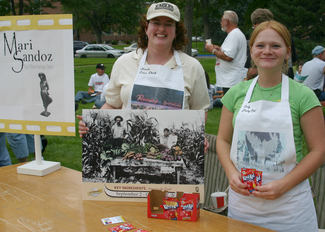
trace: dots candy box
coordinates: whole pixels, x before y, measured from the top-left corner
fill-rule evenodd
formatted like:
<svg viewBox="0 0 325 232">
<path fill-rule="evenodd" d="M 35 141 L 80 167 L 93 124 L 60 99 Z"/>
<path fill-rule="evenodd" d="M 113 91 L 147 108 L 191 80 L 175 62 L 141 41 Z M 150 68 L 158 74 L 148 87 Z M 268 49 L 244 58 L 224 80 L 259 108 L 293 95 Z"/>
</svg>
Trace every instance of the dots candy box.
<svg viewBox="0 0 325 232">
<path fill-rule="evenodd" d="M 148 195 L 147 212 L 147 216 L 150 218 L 166 219 L 171 220 L 193 221 L 197 221 L 200 215 L 200 197 L 198 193 L 192 193 L 194 194 L 179 192 L 175 193 L 174 196 L 170 196 L 171 194 L 166 191 L 155 190 L 151 190 Z"/>
<path fill-rule="evenodd" d="M 257 171 L 256 169 L 246 168 L 241 168 L 241 178 L 243 183 L 247 183 L 249 192 L 251 193 L 256 190 L 255 189 L 256 186 L 261 186 L 262 184 L 262 171 Z"/>
</svg>

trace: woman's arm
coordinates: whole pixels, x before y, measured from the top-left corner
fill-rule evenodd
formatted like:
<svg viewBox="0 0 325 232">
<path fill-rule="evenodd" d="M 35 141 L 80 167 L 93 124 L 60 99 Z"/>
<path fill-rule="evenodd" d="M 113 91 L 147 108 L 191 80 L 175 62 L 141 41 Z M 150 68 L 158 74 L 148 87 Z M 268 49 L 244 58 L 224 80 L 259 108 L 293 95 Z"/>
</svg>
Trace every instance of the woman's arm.
<svg viewBox="0 0 325 232">
<path fill-rule="evenodd" d="M 233 132 L 232 120 L 233 118 L 233 113 L 223 106 L 222 110 L 217 139 L 217 152 L 219 160 L 223 167 L 229 180 L 229 184 L 232 189 L 236 192 L 243 195 L 247 196 L 251 193 L 245 188 L 247 188 L 247 184 L 243 184 L 241 181 L 241 174 L 237 170 L 230 158 L 230 154 Z"/>
<path fill-rule="evenodd" d="M 302 160 L 290 173 L 280 180 L 270 182 L 263 186 L 259 186 L 255 188 L 259 191 L 254 191 L 253 194 L 257 197 L 268 199 L 274 199 L 278 198 L 288 191 L 302 182 L 311 176 L 325 161 L 325 135 L 324 116 L 321 107 L 315 107 L 308 111 L 300 117 L 300 122 L 306 142 L 309 152 Z"/>
</svg>

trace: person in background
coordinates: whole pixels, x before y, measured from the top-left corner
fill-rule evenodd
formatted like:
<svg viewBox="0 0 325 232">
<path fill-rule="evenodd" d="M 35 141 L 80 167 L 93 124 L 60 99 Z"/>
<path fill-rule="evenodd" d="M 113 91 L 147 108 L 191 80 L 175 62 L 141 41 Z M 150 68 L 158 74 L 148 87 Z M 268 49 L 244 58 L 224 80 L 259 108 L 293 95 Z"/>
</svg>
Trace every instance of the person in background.
<svg viewBox="0 0 325 232">
<path fill-rule="evenodd" d="M 262 8 L 258 8 L 252 12 L 251 16 L 251 20 L 253 27 L 253 29 L 259 25 L 260 23 L 273 20 L 273 14 L 270 10 Z M 256 67 L 252 67 L 250 52 L 248 52 L 248 56 L 247 60 L 249 60 L 249 62 L 246 62 L 245 67 L 248 68 L 246 79 L 247 80 L 253 79 L 254 78 L 258 75 Z"/>
<path fill-rule="evenodd" d="M 213 107 L 216 108 L 222 107 L 223 105 L 221 101 L 221 100 L 223 96 L 224 95 L 222 90 L 216 90 L 216 95 L 213 96 Z"/>
<path fill-rule="evenodd" d="M 203 67 L 198 60 L 182 52 L 183 47 L 188 43 L 187 32 L 183 22 L 180 18 L 180 12 L 177 6 L 171 3 L 165 2 L 158 2 L 151 5 L 148 10 L 146 15 L 140 21 L 138 45 L 138 49 L 132 52 L 125 54 L 118 59 L 113 66 L 111 74 L 111 78 L 106 93 L 106 102 L 100 109 L 128 109 L 146 107 L 165 109 L 170 109 L 205 110 L 207 118 L 208 107 L 210 105 Z M 79 123 L 79 133 L 81 137 L 89 130 L 81 120 Z M 158 99 L 157 103 L 152 102 L 148 105 L 146 99 Z M 76 117 L 82 120 L 81 116 Z M 206 149 L 208 144 L 206 140 Z M 163 103 L 161 106 L 159 102 Z"/>
<path fill-rule="evenodd" d="M 252 12 L 251 16 L 251 20 L 253 27 L 253 29 L 261 23 L 266 21 L 270 21 L 274 18 L 273 14 L 269 9 L 261 8 L 257 8 L 256 10 Z M 294 77 L 293 68 L 292 69 L 293 63 L 297 62 L 298 58 L 293 39 L 291 36 L 291 53 L 288 59 L 288 67 L 286 72 L 291 79 L 295 78 Z M 258 75 L 256 67 L 252 66 L 250 62 L 246 62 L 245 67 L 248 68 L 246 79 L 247 80 L 248 80 L 252 79 Z M 247 59 L 247 60 L 251 60 L 250 54 Z"/>
<path fill-rule="evenodd" d="M 297 69 L 296 74 L 301 75 L 302 68 L 305 62 L 304 61 L 300 61 L 297 66 Z"/>
<path fill-rule="evenodd" d="M 294 76 L 294 80 L 301 83 L 308 77 L 308 75 L 306 76 L 302 76 L 301 74 L 302 68 L 304 64 L 304 62 L 302 61 L 300 61 L 297 66 L 297 70 Z"/>
<path fill-rule="evenodd" d="M 6 133 L 1 133 L 0 131 L 0 167 L 8 166 L 12 164 L 10 156 L 6 146 Z"/>
<path fill-rule="evenodd" d="M 82 103 L 84 104 L 92 102 L 95 102 L 99 97 L 100 99 L 100 94 L 101 94 L 105 85 L 109 82 L 109 78 L 107 74 L 105 73 L 105 69 L 106 67 L 102 64 L 100 63 L 96 65 L 96 69 L 97 73 L 96 73 L 91 76 L 88 84 L 89 88 L 87 92 L 85 91 L 80 91 L 76 94 L 75 99 L 76 103 L 82 100 Z M 83 100 L 84 99 L 90 99 L 88 100 Z M 77 109 L 77 106 L 74 107 Z"/>
<path fill-rule="evenodd" d="M 99 109 L 104 105 L 106 101 L 105 96 L 108 85 L 108 83 L 104 86 L 103 91 L 100 95 L 100 98 L 97 98 L 96 100 L 93 108 L 95 108 Z"/>
<path fill-rule="evenodd" d="M 216 56 L 215 70 L 216 74 L 217 85 L 223 88 L 224 95 L 231 87 L 244 80 L 247 71 L 244 67 L 246 61 L 247 45 L 246 37 L 237 26 L 238 22 L 238 18 L 237 14 L 233 11 L 224 11 L 223 17 L 220 21 L 222 30 L 229 33 L 220 47 L 216 45 L 212 44 L 211 45 L 207 44 L 205 46 L 206 50 Z"/>
<path fill-rule="evenodd" d="M 215 91 L 214 85 L 210 84 L 209 76 L 207 72 L 205 70 L 205 74 L 207 86 L 209 96 L 210 102 L 209 110 L 213 109 L 213 98 L 216 94 L 216 89 Z"/>
<path fill-rule="evenodd" d="M 221 87 L 218 87 L 214 85 L 210 84 L 209 76 L 207 72 L 205 70 L 206 82 L 207 80 L 207 85 L 210 101 L 210 105 L 209 110 L 213 109 L 215 107 L 222 107 L 221 99 L 223 95 L 223 92 Z M 216 89 L 220 88 L 219 89 L 219 90 Z"/>
<path fill-rule="evenodd" d="M 290 55 L 291 51 L 291 37 L 289 32 L 283 24 L 272 20 L 258 25 L 253 31 L 250 42 L 250 48 L 252 60 L 257 68 L 259 75 L 252 80 L 242 82 L 231 88 L 222 99 L 224 105 L 222 111 L 217 139 L 217 154 L 229 180 L 228 216 L 235 219 L 240 220 L 273 230 L 283 232 L 291 231 L 300 232 L 317 232 L 318 228 L 315 208 L 308 179 L 325 161 L 325 128 L 322 109 L 320 103 L 313 92 L 307 87 L 289 78 L 284 73 L 283 65 Z M 248 189 L 249 185 L 241 180 L 241 174 L 246 168 L 255 169 L 257 174 L 262 177 L 260 186 L 254 186 L 251 193 Z M 308 154 L 302 155 L 302 137 L 304 137 L 308 148 Z M 239 150 L 242 145 L 245 149 Z"/>
<path fill-rule="evenodd" d="M 324 87 L 325 69 L 325 56 L 324 47 L 320 46 L 316 46 L 312 51 L 313 59 L 305 63 L 302 68 L 301 75 L 304 76 L 309 76 L 304 80 L 303 84 L 304 84 L 312 90 L 313 90 L 317 97 L 320 101 L 324 101 L 325 99 Z"/>
<path fill-rule="evenodd" d="M 7 140 L 14 154 L 18 160 L 19 163 L 27 162 L 30 151 L 29 153 L 28 145 L 27 136 L 31 136 L 29 135 L 12 133 L 8 133 L 6 134 Z M 33 142 L 33 147 L 34 145 L 34 139 Z"/>
</svg>

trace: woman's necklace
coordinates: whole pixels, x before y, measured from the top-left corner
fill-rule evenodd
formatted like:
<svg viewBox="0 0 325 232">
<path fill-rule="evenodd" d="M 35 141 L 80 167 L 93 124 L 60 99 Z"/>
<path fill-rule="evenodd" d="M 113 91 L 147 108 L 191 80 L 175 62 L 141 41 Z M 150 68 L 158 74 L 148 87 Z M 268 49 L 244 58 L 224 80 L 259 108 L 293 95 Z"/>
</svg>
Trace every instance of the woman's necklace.
<svg viewBox="0 0 325 232">
<path fill-rule="evenodd" d="M 274 88 L 269 96 L 265 99 L 264 95 L 260 87 L 259 89 L 260 91 L 264 100 L 267 100 L 272 96 L 275 89 L 276 88 Z"/>
</svg>

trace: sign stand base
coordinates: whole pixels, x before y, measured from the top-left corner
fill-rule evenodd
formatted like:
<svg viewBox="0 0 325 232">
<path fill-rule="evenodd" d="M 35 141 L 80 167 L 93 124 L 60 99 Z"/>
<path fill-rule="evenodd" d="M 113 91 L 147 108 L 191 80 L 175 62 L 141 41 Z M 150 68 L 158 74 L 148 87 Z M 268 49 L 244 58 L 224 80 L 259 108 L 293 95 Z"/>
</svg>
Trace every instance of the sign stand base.
<svg viewBox="0 0 325 232">
<path fill-rule="evenodd" d="M 55 171 L 60 169 L 61 167 L 60 163 L 58 162 L 46 161 L 42 160 L 41 149 L 40 135 L 34 135 L 35 145 L 35 161 L 30 162 L 21 166 L 17 167 L 17 173 L 20 174 L 24 174 L 40 176 L 44 176 Z"/>
<path fill-rule="evenodd" d="M 41 165 L 37 164 L 35 160 L 31 162 L 21 166 L 17 167 L 17 173 L 20 174 L 24 174 L 40 176 L 44 176 L 55 171 L 60 169 L 61 167 L 60 163 L 58 162 L 44 161 L 43 160 Z"/>
</svg>

